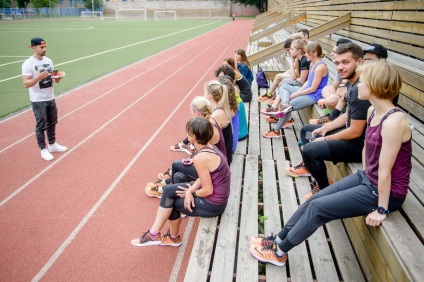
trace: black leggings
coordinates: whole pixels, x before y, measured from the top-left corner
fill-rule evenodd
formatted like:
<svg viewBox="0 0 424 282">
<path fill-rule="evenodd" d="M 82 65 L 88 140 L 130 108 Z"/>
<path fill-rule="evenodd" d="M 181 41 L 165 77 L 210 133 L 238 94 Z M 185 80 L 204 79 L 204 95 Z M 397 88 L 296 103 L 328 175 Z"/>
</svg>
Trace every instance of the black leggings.
<svg viewBox="0 0 424 282">
<path fill-rule="evenodd" d="M 306 167 L 317 182 L 320 189 L 323 189 L 329 185 L 325 162 L 323 161 L 331 161 L 335 164 L 339 162 L 362 162 L 362 156 L 363 142 L 358 138 L 351 140 L 333 140 L 313 142 L 309 142 L 305 137 L 307 131 L 311 132 L 315 129 L 320 127 L 323 125 L 314 125 L 313 124 L 304 126 L 301 130 L 300 136 L 303 144 L 304 144 L 302 155 L 304 163 Z M 333 134 L 341 129 L 330 131 L 327 135 Z"/>
<path fill-rule="evenodd" d="M 180 183 L 178 184 L 173 184 L 167 185 L 163 187 L 163 192 L 160 203 L 160 207 L 165 208 L 173 208 L 171 215 L 168 219 L 171 220 L 176 220 L 180 218 L 180 213 L 183 213 L 189 216 L 209 217 L 213 217 L 221 215 L 224 211 L 226 207 L 227 203 L 221 204 L 214 204 L 207 202 L 204 198 L 198 197 L 194 197 L 195 203 L 195 207 L 192 207 L 193 213 L 184 208 L 184 198 L 179 197 L 175 192 L 180 190 L 177 186 L 188 187 L 185 183 Z"/>
<path fill-rule="evenodd" d="M 172 177 L 168 178 L 165 182 L 168 184 L 175 183 L 179 183 L 190 182 L 195 180 L 198 178 L 198 174 L 193 164 L 189 165 L 184 165 L 181 160 L 178 160 L 173 162 L 172 167 Z"/>
</svg>

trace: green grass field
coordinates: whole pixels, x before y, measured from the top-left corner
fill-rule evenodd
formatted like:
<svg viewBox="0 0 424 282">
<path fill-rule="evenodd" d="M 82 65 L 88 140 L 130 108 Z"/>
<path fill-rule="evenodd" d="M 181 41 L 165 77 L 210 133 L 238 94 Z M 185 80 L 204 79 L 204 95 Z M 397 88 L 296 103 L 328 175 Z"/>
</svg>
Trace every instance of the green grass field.
<svg viewBox="0 0 424 282">
<path fill-rule="evenodd" d="M 26 108 L 30 105 L 28 90 L 23 87 L 21 75 L 21 65 L 32 53 L 32 49 L 27 48 L 32 37 L 42 37 L 47 43 L 47 52 L 46 56 L 53 60 L 55 68 L 66 72 L 66 76 L 60 83 L 55 85 L 55 93 L 58 95 L 103 75 L 169 48 L 227 23 L 228 21 L 214 20 L 142 21 L 83 21 L 79 19 L 63 19 L 60 20 L 0 22 L 0 35 L 2 39 L 0 43 L 0 118 Z"/>
</svg>

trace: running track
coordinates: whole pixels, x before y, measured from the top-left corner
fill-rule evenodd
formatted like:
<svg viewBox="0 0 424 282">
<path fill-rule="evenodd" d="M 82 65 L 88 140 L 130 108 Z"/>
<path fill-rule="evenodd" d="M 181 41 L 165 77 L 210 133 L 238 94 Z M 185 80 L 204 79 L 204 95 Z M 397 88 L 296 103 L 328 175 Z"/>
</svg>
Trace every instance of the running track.
<svg viewBox="0 0 424 282">
<path fill-rule="evenodd" d="M 31 109 L 0 123 L 0 225 L 0 281 L 26 281 L 30 280 L 63 281 L 183 281 L 199 219 L 184 219 L 181 230 L 184 240 L 181 248 L 165 247 L 133 247 L 129 241 L 151 227 L 159 201 L 144 194 L 145 183 L 155 179 L 157 173 L 169 167 L 172 161 L 186 155 L 169 151 L 169 146 L 185 136 L 184 127 L 189 115 L 189 102 L 195 96 L 203 94 L 203 84 L 214 77 L 213 71 L 220 65 L 225 57 L 233 56 L 235 48 L 246 48 L 253 20 L 240 20 L 226 25 L 70 92 L 57 99 L 60 120 L 57 129 L 58 142 L 70 148 L 66 153 L 54 153 L 55 160 L 49 163 L 41 159 L 34 135 L 34 118 Z M 167 224 L 162 231 L 166 232 Z"/>
</svg>

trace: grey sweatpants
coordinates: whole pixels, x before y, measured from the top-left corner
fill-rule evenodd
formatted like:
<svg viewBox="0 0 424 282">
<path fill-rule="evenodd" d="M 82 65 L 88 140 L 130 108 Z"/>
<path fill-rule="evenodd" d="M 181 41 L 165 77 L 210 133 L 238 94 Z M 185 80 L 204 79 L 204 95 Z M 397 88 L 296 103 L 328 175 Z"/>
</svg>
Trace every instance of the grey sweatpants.
<svg viewBox="0 0 424 282">
<path fill-rule="evenodd" d="M 378 191 L 377 187 L 373 185 L 365 175 L 363 170 L 348 176 L 315 194 L 296 210 L 284 227 L 277 236 L 284 242 L 277 244 L 282 251 L 287 252 L 292 248 L 300 244 L 316 231 L 320 227 L 331 220 L 367 215 L 376 209 L 378 204 Z M 389 198 L 389 211 L 394 211 L 398 209 L 402 206 L 404 199 Z"/>
</svg>

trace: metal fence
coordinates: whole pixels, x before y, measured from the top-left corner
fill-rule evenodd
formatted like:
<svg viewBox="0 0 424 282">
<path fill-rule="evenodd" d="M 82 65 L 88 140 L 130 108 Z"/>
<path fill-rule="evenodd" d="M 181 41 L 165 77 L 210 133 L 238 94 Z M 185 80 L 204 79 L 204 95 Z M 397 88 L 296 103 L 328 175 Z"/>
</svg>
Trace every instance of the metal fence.
<svg viewBox="0 0 424 282">
<path fill-rule="evenodd" d="M 84 8 L 67 7 L 55 8 L 51 8 L 45 7 L 47 8 L 6 8 L 0 9 L 0 20 L 21 20 L 26 19 L 47 18 L 72 17 L 79 17 L 82 11 L 90 11 Z"/>
</svg>

